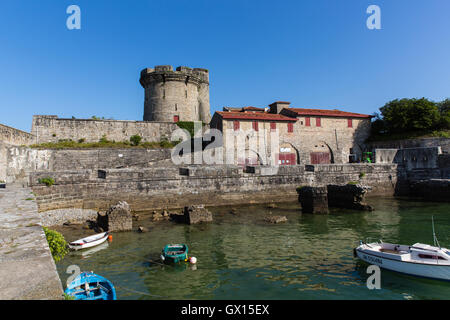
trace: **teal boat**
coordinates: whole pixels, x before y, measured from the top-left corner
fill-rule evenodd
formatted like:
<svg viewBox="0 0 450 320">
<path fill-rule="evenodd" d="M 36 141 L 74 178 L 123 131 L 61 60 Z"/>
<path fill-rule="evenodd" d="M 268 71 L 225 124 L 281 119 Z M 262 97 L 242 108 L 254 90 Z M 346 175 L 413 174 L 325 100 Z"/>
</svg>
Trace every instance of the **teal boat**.
<svg viewBox="0 0 450 320">
<path fill-rule="evenodd" d="M 161 258 L 165 263 L 177 263 L 182 261 L 186 261 L 188 258 L 188 246 L 184 244 L 167 244 L 162 251 Z"/>
</svg>

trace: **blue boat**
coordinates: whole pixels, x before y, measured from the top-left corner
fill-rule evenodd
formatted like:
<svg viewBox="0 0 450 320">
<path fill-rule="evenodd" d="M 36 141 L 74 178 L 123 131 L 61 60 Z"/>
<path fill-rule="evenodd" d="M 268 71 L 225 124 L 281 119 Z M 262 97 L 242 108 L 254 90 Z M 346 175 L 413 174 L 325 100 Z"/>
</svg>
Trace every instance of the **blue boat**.
<svg viewBox="0 0 450 320">
<path fill-rule="evenodd" d="M 70 283 L 64 293 L 75 298 L 75 300 L 116 300 L 116 293 L 115 289 L 113 285 L 110 281 L 103 277 L 93 273 L 84 272 L 79 275 Z"/>
<path fill-rule="evenodd" d="M 161 258 L 163 262 L 168 263 L 177 263 L 182 261 L 186 261 L 188 258 L 188 249 L 187 245 L 183 244 L 167 244 L 162 251 Z"/>
</svg>

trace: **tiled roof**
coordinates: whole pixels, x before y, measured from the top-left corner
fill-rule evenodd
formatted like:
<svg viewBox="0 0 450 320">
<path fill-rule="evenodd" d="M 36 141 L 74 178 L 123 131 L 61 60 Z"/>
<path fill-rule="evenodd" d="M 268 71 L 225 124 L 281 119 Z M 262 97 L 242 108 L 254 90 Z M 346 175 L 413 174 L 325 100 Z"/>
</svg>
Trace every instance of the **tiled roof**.
<svg viewBox="0 0 450 320">
<path fill-rule="evenodd" d="M 265 110 L 265 108 L 259 108 L 251 106 L 247 106 L 249 107 L 243 107 L 241 110 L 241 112 L 249 111 L 253 111 L 264 112 Z"/>
<path fill-rule="evenodd" d="M 248 113 L 242 112 L 219 112 L 215 112 L 220 115 L 223 119 L 230 120 L 249 120 L 272 121 L 289 121 L 294 122 L 298 120 L 296 119 L 285 116 L 278 114 L 267 113 L 253 112 Z"/>
<path fill-rule="evenodd" d="M 329 116 L 333 117 L 362 118 L 370 118 L 374 116 L 363 114 L 348 112 L 337 110 L 314 109 L 300 108 L 286 108 L 282 110 L 287 110 L 296 113 L 297 115 L 301 115 L 306 116 L 306 115 L 315 116 Z"/>
<path fill-rule="evenodd" d="M 265 112 L 265 108 L 259 108 L 251 106 L 248 106 L 244 107 L 238 107 L 240 108 L 234 107 L 225 107 L 224 106 L 223 111 L 232 112 L 241 112 L 250 111 Z"/>
</svg>

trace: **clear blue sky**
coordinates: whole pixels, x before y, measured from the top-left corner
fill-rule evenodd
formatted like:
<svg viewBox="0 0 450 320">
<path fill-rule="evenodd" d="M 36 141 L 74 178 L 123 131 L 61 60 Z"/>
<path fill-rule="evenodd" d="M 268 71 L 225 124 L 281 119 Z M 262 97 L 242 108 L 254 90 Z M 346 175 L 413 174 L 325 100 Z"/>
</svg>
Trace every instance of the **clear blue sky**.
<svg viewBox="0 0 450 320">
<path fill-rule="evenodd" d="M 94 115 L 113 119 L 142 120 L 144 92 L 138 81 L 141 69 L 162 64 L 202 67 L 210 70 L 210 92 L 212 112 L 226 106 L 266 106 L 276 100 L 291 101 L 294 107 L 338 108 L 348 111 L 372 114 L 389 100 L 406 97 L 426 97 L 433 100 L 441 100 L 450 95 L 450 1 L 446 0 L 326 0 L 293 1 L 277 0 L 138 0 L 132 1 L 70 0 L 2 0 L 0 6 L 0 122 L 29 132 L 33 114 L 53 114 L 63 117 L 89 118 Z M 381 6 L 382 30 L 367 30 L 366 25 L 366 9 L 371 3 Z M 66 8 L 73 3 L 81 7 L 82 29 L 71 31 L 66 28 Z"/>
</svg>

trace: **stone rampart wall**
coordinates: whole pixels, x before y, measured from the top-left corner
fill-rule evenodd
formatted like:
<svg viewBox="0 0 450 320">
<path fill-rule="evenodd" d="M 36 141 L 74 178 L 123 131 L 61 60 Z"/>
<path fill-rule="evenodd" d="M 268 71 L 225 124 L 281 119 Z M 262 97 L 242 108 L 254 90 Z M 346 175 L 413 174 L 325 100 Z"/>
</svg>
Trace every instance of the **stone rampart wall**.
<svg viewBox="0 0 450 320">
<path fill-rule="evenodd" d="M 34 139 L 33 135 L 27 132 L 17 129 L 1 124 L 0 125 L 0 142 L 2 142 L 13 145 L 28 145 L 32 143 L 33 143 Z"/>
<path fill-rule="evenodd" d="M 253 173 L 247 173 L 235 166 L 221 167 L 202 167 L 208 174 L 200 174 L 186 175 L 187 167 L 176 167 L 140 169 L 108 169 L 100 172 L 96 170 L 41 172 L 31 173 L 30 182 L 36 195 L 40 211 L 64 208 L 76 208 L 104 210 L 118 201 L 127 201 L 134 211 L 149 210 L 159 208 L 177 208 L 195 204 L 216 205 L 226 205 L 248 203 L 261 203 L 273 201 L 296 201 L 296 187 L 304 185 L 314 186 L 358 181 L 373 188 L 373 193 L 382 194 L 394 194 L 398 167 L 394 164 L 388 165 L 371 164 L 363 166 L 339 165 L 340 168 L 332 168 L 336 165 L 321 165 L 319 170 L 305 171 L 299 166 L 281 167 L 276 175 L 264 175 Z M 39 178 L 49 176 L 55 179 L 55 185 L 48 187 L 38 183 Z M 363 169 L 365 174 L 361 175 Z"/>
<path fill-rule="evenodd" d="M 33 143 L 56 142 L 60 140 L 69 140 L 78 141 L 83 138 L 85 142 L 98 142 L 104 135 L 108 140 L 115 141 L 129 141 L 131 136 L 138 135 L 142 137 L 145 142 L 158 142 L 165 139 L 170 140 L 173 131 L 179 128 L 174 122 L 157 122 L 135 121 L 111 120 L 81 119 L 61 119 L 56 116 L 41 116 L 37 115 L 33 117 L 32 132 L 35 138 Z"/>
</svg>

